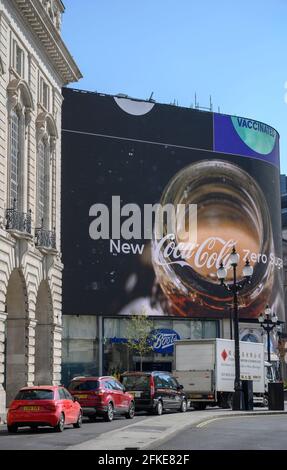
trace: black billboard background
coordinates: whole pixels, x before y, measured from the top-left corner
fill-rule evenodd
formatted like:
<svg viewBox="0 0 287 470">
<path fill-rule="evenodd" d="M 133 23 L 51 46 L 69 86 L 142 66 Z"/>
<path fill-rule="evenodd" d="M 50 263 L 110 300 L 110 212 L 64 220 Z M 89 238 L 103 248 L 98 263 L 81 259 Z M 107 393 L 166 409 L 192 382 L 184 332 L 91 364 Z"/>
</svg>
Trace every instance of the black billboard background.
<svg viewBox="0 0 287 470">
<path fill-rule="evenodd" d="M 92 219 L 89 215 L 89 208 L 96 203 L 111 205 L 112 196 L 120 195 L 122 206 L 127 203 L 135 203 L 141 206 L 158 202 L 167 183 L 179 170 L 196 161 L 215 159 L 232 161 L 250 174 L 257 182 L 265 195 L 272 222 L 275 252 L 278 257 L 281 253 L 281 223 L 278 203 L 280 199 L 279 184 L 279 171 L 275 166 L 250 158 L 213 152 L 213 126 L 212 113 L 166 105 L 157 105 L 145 116 L 132 116 L 120 109 L 111 96 L 80 92 L 64 88 L 62 148 L 62 247 L 64 267 L 63 278 L 63 314 L 84 314 L 115 315 L 134 299 L 150 296 L 154 281 L 154 270 L 138 255 L 110 254 L 110 240 L 92 240 L 89 236 L 89 227 Z M 132 275 L 136 275 L 136 282 L 132 290 L 127 291 L 126 285 Z"/>
</svg>

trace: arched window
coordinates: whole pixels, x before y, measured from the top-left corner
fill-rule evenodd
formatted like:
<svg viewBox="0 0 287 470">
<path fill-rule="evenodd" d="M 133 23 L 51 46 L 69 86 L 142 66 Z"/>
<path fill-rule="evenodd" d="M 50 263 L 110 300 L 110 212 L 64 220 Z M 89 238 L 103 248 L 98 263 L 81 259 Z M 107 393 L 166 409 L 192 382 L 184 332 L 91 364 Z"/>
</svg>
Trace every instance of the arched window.
<svg viewBox="0 0 287 470">
<path fill-rule="evenodd" d="M 10 201 L 11 207 L 14 207 L 16 201 L 16 207 L 19 203 L 19 191 L 21 171 L 20 150 L 20 119 L 16 111 L 12 110 L 11 117 L 10 146 Z"/>
<path fill-rule="evenodd" d="M 38 143 L 37 160 L 37 194 L 36 213 L 36 217 L 37 227 L 47 230 L 50 229 L 51 215 L 50 205 L 51 201 L 51 189 L 50 184 L 51 174 L 50 176 L 51 169 L 50 165 L 51 147 L 51 138 L 46 132 L 45 135 L 40 139 Z"/>
<path fill-rule="evenodd" d="M 37 201 L 37 222 L 39 227 L 43 227 L 47 222 L 46 217 L 47 219 L 47 197 L 48 199 L 47 190 L 47 178 L 46 173 L 47 171 L 46 166 L 47 145 L 42 138 L 38 145 L 38 177 L 37 186 L 38 190 Z"/>
<path fill-rule="evenodd" d="M 36 203 L 36 228 L 48 232 L 53 230 L 56 224 L 55 221 L 55 189 L 56 181 L 54 172 L 55 158 L 55 152 L 56 140 L 58 136 L 56 123 L 53 117 L 45 111 L 40 113 L 36 120 L 36 126 L 37 132 L 36 136 L 37 140 L 37 162 L 36 160 L 37 174 Z"/>
</svg>

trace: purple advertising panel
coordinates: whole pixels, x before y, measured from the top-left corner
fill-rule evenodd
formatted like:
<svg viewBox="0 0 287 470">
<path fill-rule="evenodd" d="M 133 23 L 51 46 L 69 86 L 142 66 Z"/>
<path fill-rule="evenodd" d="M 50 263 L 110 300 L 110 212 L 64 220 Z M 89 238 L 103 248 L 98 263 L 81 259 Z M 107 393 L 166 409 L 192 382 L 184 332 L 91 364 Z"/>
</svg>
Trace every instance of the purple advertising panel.
<svg viewBox="0 0 287 470">
<path fill-rule="evenodd" d="M 261 160 L 279 167 L 279 136 L 276 130 L 264 123 L 243 117 L 214 114 L 214 151 L 230 154 L 239 155 Z"/>
</svg>

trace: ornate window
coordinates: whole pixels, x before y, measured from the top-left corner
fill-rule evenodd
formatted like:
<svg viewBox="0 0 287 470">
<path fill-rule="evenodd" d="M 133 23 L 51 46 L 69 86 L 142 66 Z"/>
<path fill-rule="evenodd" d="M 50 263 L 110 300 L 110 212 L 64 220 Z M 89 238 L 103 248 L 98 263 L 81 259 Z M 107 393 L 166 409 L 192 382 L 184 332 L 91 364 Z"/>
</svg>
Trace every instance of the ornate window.
<svg viewBox="0 0 287 470">
<path fill-rule="evenodd" d="M 14 40 L 13 45 L 13 67 L 19 76 L 20 77 L 24 77 L 24 52 L 22 49 L 18 44 L 16 40 Z"/>
<path fill-rule="evenodd" d="M 56 124 L 52 116 L 45 112 L 43 112 L 38 117 L 36 121 L 37 131 L 37 170 L 36 209 L 36 226 L 37 228 L 45 231 L 50 230 L 54 227 L 55 222 L 52 208 L 53 202 L 53 193 L 55 184 L 54 177 L 55 143 L 57 136 Z"/>
<path fill-rule="evenodd" d="M 12 110 L 11 114 L 11 118 L 10 145 L 10 204 L 12 208 L 13 206 L 19 202 L 19 196 L 20 176 L 21 172 L 20 149 L 20 120 L 18 115 L 16 111 Z"/>
<path fill-rule="evenodd" d="M 42 78 L 40 80 L 40 102 L 42 105 L 46 110 L 47 111 L 49 111 L 50 105 L 50 88 L 46 81 Z"/>
<path fill-rule="evenodd" d="M 28 182 L 27 169 L 28 128 L 31 117 L 31 111 L 33 107 L 33 100 L 28 86 L 25 81 L 17 78 L 11 80 L 7 87 L 8 101 L 9 128 L 8 147 L 7 199 L 7 209 L 25 213 L 28 211 L 27 202 L 27 186 Z"/>
<path fill-rule="evenodd" d="M 41 227 L 46 224 L 47 202 L 47 187 L 46 168 L 47 166 L 46 161 L 47 151 L 46 144 L 43 139 L 39 142 L 38 149 L 38 178 L 37 185 L 38 189 L 37 202 L 37 212 L 38 226 Z"/>
</svg>

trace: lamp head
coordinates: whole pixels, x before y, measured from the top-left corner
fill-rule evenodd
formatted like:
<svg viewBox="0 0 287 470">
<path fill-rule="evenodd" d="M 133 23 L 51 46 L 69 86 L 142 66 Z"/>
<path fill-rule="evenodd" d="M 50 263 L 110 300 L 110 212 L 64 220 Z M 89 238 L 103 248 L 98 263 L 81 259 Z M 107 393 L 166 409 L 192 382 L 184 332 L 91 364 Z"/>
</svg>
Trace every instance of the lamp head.
<svg viewBox="0 0 287 470">
<path fill-rule="evenodd" d="M 271 317 L 271 321 L 276 324 L 278 320 L 278 318 L 276 314 L 277 313 L 273 313 Z"/>
<path fill-rule="evenodd" d="M 263 316 L 262 312 L 258 318 L 259 323 L 262 324 L 263 323 L 265 319 L 264 318 L 264 314 Z"/>
<path fill-rule="evenodd" d="M 269 305 L 266 305 L 265 312 L 264 312 L 266 317 L 272 316 L 271 315 L 272 312 L 270 307 L 269 306 Z"/>
<path fill-rule="evenodd" d="M 237 266 L 239 262 L 239 256 L 236 251 L 235 247 L 234 246 L 231 254 L 229 258 L 229 259 L 231 266 Z"/>
<path fill-rule="evenodd" d="M 243 276 L 248 279 L 250 279 L 252 277 L 253 273 L 253 268 L 250 264 L 249 260 L 247 258 L 247 260 L 243 269 Z"/>
<path fill-rule="evenodd" d="M 217 276 L 219 280 L 223 282 L 227 275 L 227 272 L 223 265 L 222 261 L 219 268 L 217 271 Z"/>
</svg>

